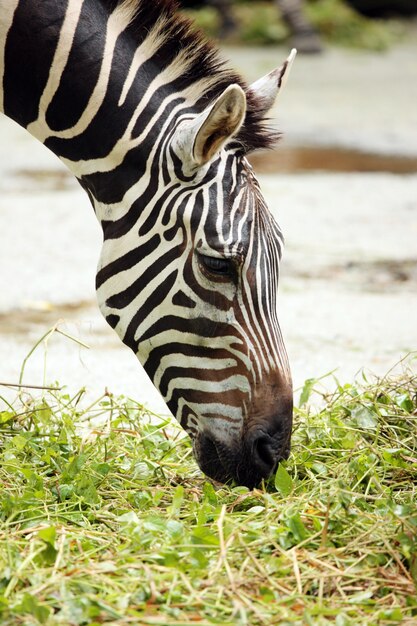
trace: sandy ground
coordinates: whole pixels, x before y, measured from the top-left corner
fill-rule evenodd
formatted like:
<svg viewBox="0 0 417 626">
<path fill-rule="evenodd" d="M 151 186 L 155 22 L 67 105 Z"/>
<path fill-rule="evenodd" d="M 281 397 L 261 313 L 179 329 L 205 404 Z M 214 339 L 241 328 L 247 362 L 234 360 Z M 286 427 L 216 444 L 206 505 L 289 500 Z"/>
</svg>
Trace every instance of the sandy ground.
<svg viewBox="0 0 417 626">
<path fill-rule="evenodd" d="M 283 228 L 287 241 L 279 299 L 279 315 L 288 349 L 296 388 L 307 378 L 318 377 L 332 370 L 341 381 L 351 380 L 362 369 L 382 375 L 417 346 L 417 174 L 309 172 L 283 175 L 278 173 L 259 175 L 269 205 Z M 102 319 L 95 303 L 94 278 L 102 235 L 86 196 L 61 166 L 58 160 L 24 131 L 3 117 L 0 124 L 0 382 L 17 383 L 25 356 L 44 333 L 59 321 L 59 328 L 90 346 L 89 350 L 57 333 L 26 362 L 24 382 L 38 385 L 58 380 L 72 392 L 86 385 L 90 399 L 106 389 L 134 397 L 156 411 L 167 412 L 164 404 L 135 358 Z M 407 43 L 382 54 L 329 50 L 318 58 L 299 57 L 288 84 L 275 109 L 279 127 L 286 132 L 285 145 L 329 145 L 417 157 L 417 43 Z M 286 54 L 284 49 L 225 50 L 236 67 L 244 68 L 249 81 L 279 64 Z M 0 386 L 0 396 L 11 399 L 13 392 Z"/>
</svg>

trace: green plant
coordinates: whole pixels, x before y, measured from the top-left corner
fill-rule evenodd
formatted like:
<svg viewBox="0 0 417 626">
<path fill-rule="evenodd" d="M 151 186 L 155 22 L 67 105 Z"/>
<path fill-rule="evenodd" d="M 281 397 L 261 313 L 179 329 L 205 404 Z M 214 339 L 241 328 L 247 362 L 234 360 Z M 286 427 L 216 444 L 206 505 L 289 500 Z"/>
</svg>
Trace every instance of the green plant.
<svg viewBox="0 0 417 626">
<path fill-rule="evenodd" d="M 342 0 L 312 0 L 304 5 L 304 12 L 324 40 L 336 45 L 379 51 L 387 49 L 404 34 L 405 29 L 398 20 L 377 20 L 366 18 L 358 13 Z M 245 0 L 234 3 L 233 11 L 238 25 L 237 31 L 230 40 L 234 43 L 249 45 L 262 45 L 281 44 L 287 41 L 290 33 L 279 12 L 273 2 Z M 215 38 L 219 31 L 219 18 L 213 7 L 199 10 L 190 10 L 186 12 L 209 37 Z"/>
<path fill-rule="evenodd" d="M 417 618 L 417 423 L 416 378 L 411 374 L 400 379 L 342 385 L 315 410 L 308 405 L 319 384 L 307 380 L 296 415 L 292 456 L 268 483 L 252 491 L 239 487 L 213 485 L 200 473 L 193 460 L 189 441 L 176 424 L 148 413 L 139 403 L 106 394 L 88 407 L 83 407 L 83 390 L 73 396 L 50 388 L 37 399 L 22 393 L 0 411 L 0 618 L 3 626 L 31 625 L 165 624 L 294 625 L 356 625 L 413 624 Z"/>
</svg>

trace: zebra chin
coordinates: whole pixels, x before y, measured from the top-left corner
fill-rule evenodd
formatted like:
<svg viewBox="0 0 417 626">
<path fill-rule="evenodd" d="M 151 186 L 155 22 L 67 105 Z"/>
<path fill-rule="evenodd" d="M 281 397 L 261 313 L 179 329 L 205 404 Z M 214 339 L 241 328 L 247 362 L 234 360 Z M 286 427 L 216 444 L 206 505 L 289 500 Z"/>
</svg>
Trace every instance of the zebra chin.
<svg viewBox="0 0 417 626">
<path fill-rule="evenodd" d="M 249 434 L 234 445 L 227 445 L 206 434 L 200 433 L 193 440 L 193 449 L 195 458 L 201 470 L 211 479 L 226 484 L 233 483 L 253 489 L 259 485 L 264 479 L 268 479 L 276 470 L 280 462 L 287 459 L 290 453 L 291 428 L 269 435 L 264 428 L 253 429 Z"/>
</svg>

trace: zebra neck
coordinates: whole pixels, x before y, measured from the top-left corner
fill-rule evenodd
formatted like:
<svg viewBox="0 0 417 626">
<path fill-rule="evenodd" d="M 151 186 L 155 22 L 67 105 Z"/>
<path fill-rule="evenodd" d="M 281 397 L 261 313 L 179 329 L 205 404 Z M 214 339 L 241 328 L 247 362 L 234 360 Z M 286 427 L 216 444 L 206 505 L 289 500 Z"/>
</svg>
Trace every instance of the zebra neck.
<svg viewBox="0 0 417 626">
<path fill-rule="evenodd" d="M 213 49 L 197 34 L 190 31 L 190 25 L 174 11 L 175 1 L 163 0 L 0 0 L 0 108 L 54 152 L 74 174 L 88 192 L 96 208 L 120 205 L 128 189 L 154 175 L 149 164 L 158 164 L 156 151 L 170 134 L 179 116 L 185 112 L 199 113 L 232 83 L 244 84 L 241 78 L 224 66 Z M 244 147 L 267 147 L 271 142 L 264 128 L 258 104 L 248 91 L 245 122 L 236 138 Z"/>
<path fill-rule="evenodd" d="M 159 69 L 150 57 L 157 43 L 146 32 L 141 37 L 136 28 L 134 39 L 128 28 L 137 7 L 135 3 L 121 3 L 111 12 L 104 2 L 93 0 L 37 0 L 22 2 L 18 0 L 0 0 L 0 76 L 1 80 L 0 105 L 5 114 L 16 121 L 56 154 L 87 187 L 100 195 L 96 180 L 89 184 L 89 176 L 113 171 L 125 160 L 128 153 L 138 148 L 144 149 L 144 138 L 151 145 L 163 121 L 158 119 L 151 136 L 147 128 L 162 102 L 166 105 L 166 97 L 155 94 L 162 81 Z"/>
</svg>

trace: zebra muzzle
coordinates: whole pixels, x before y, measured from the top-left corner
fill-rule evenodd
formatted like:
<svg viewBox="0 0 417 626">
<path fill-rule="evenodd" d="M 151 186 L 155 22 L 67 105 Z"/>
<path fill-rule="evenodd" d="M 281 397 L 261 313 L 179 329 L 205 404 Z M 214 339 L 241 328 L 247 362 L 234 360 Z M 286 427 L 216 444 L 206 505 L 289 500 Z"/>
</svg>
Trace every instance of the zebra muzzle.
<svg viewBox="0 0 417 626">
<path fill-rule="evenodd" d="M 227 445 L 206 434 L 199 434 L 193 441 L 194 455 L 201 470 L 209 477 L 216 481 L 223 483 L 235 483 L 252 489 L 260 484 L 263 479 L 267 479 L 277 468 L 280 461 L 288 458 L 290 451 L 291 428 L 287 429 L 281 429 L 270 435 L 264 428 L 254 428 L 245 438 L 241 438 L 235 445 Z"/>
</svg>

